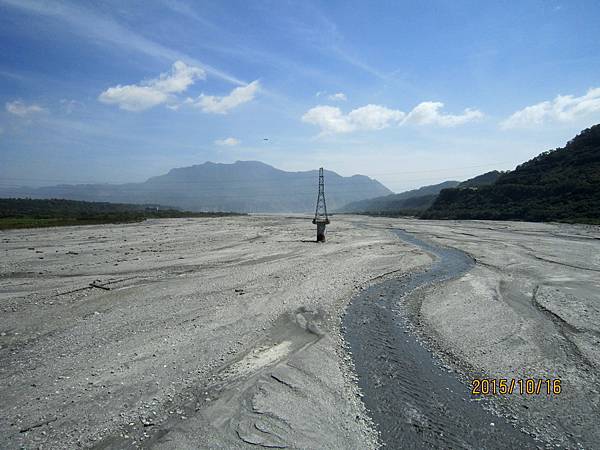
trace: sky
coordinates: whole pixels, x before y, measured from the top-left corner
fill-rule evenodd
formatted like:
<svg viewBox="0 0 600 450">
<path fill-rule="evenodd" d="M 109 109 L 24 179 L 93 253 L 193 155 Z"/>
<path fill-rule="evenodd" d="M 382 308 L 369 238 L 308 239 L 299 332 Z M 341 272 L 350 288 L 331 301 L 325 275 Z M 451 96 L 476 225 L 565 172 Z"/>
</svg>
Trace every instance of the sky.
<svg viewBox="0 0 600 450">
<path fill-rule="evenodd" d="M 345 176 L 364 173 L 397 192 L 451 179 L 462 180 L 494 169 L 509 170 L 545 150 L 560 147 L 580 131 L 600 121 L 600 1 L 464 1 L 460 0 L 394 1 L 234 1 L 138 0 L 72 1 L 0 0 L 0 187 L 104 182 L 111 183 L 138 182 L 175 168 L 211 161 L 229 163 L 239 160 L 258 160 L 290 172 L 324 167 Z"/>
</svg>

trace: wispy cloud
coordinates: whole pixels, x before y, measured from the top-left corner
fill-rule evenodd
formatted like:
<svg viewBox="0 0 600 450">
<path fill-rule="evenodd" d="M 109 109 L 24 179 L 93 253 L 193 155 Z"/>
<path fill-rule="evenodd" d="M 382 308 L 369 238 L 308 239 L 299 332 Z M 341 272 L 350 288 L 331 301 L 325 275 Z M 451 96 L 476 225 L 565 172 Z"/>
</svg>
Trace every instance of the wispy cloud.
<svg viewBox="0 0 600 450">
<path fill-rule="evenodd" d="M 593 88 L 588 90 L 586 94 L 582 96 L 576 97 L 572 95 L 559 95 L 551 101 L 546 101 L 528 106 L 514 113 L 500 124 L 501 128 L 505 129 L 522 128 L 527 128 L 553 122 L 571 122 L 596 112 L 600 112 L 600 88 Z"/>
<path fill-rule="evenodd" d="M 440 111 L 444 104 L 440 102 L 422 102 L 408 113 L 395 109 L 391 109 L 384 106 L 371 104 L 352 110 L 345 115 L 338 107 L 320 105 L 309 110 L 302 117 L 302 121 L 318 126 L 321 130 L 321 134 L 335 134 L 359 131 L 380 130 L 395 125 L 400 126 L 409 124 L 420 125 L 432 125 L 446 127 L 453 127 L 482 118 L 484 113 L 474 109 L 465 109 L 463 113 L 458 115 L 446 114 Z"/>
<path fill-rule="evenodd" d="M 234 146 L 239 145 L 241 141 L 233 137 L 227 137 L 229 138 L 215 140 L 214 143 L 219 146 Z"/>
<path fill-rule="evenodd" d="M 324 14 L 322 10 L 311 4 L 314 20 L 318 25 L 312 32 L 321 35 L 324 40 L 319 46 L 320 49 L 336 57 L 338 60 L 355 67 L 381 80 L 388 81 L 390 77 L 383 73 L 378 69 L 369 64 L 349 49 L 345 42 L 346 40 L 339 30 L 337 24 Z M 321 33 L 325 30 L 324 34 Z"/>
<path fill-rule="evenodd" d="M 260 89 L 260 84 L 258 79 L 247 85 L 233 89 L 230 94 L 223 96 L 209 96 L 203 94 L 196 99 L 187 98 L 186 103 L 190 104 L 195 107 L 201 108 L 205 112 L 209 113 L 224 114 L 237 107 L 254 99 L 255 95 Z"/>
<path fill-rule="evenodd" d="M 205 27 L 207 27 L 215 31 L 220 31 L 220 28 L 216 25 L 202 17 L 198 12 L 187 3 L 183 1 L 177 0 L 162 0 L 161 2 L 165 7 L 173 12 L 192 20 L 201 23 Z"/>
<path fill-rule="evenodd" d="M 81 4 L 70 4 L 54 1 L 40 2 L 33 0 L 0 0 L 0 3 L 32 14 L 55 18 L 69 24 L 75 32 L 82 36 L 89 38 L 95 41 L 106 42 L 129 50 L 133 50 L 161 60 L 173 61 L 180 60 L 203 69 L 209 74 L 233 84 L 242 85 L 247 84 L 234 76 L 202 62 L 188 55 L 155 42 L 130 30 L 117 22 L 110 17 L 96 13 L 90 9 L 80 6 Z"/>
<path fill-rule="evenodd" d="M 116 104 L 122 109 L 130 111 L 142 111 L 166 102 L 170 99 L 171 94 L 180 93 L 184 91 L 198 79 L 205 79 L 205 74 L 204 70 L 197 67 L 189 66 L 181 61 L 176 61 L 173 65 L 170 72 L 161 74 L 158 78 L 145 81 L 139 84 L 127 85 L 119 85 L 109 88 L 100 94 L 98 98 L 101 102 L 108 104 Z"/>
<path fill-rule="evenodd" d="M 20 100 L 16 100 L 11 102 L 6 102 L 5 107 L 6 111 L 14 115 L 21 117 L 26 117 L 30 116 L 34 114 L 40 113 L 46 110 L 40 106 L 36 104 L 32 104 L 28 105 Z"/>
<path fill-rule="evenodd" d="M 328 48 L 329 52 L 336 56 L 340 60 L 361 70 L 368 73 L 374 77 L 384 81 L 390 81 L 390 76 L 382 72 L 378 69 L 370 65 L 358 57 L 343 48 L 338 44 L 337 45 L 333 45 Z"/>
<path fill-rule="evenodd" d="M 23 76 L 22 75 L 11 71 L 1 70 L 0 71 L 0 77 L 8 78 L 13 80 L 20 81 L 26 81 L 27 78 Z"/>
<path fill-rule="evenodd" d="M 368 63 L 352 49 L 334 21 L 329 18 L 318 6 L 311 2 L 301 2 L 296 4 L 297 14 L 289 16 L 274 25 L 287 34 L 294 35 L 297 41 L 308 47 L 313 51 L 317 51 L 329 57 L 367 73 L 380 80 L 389 81 L 390 77 Z M 322 76 L 327 76 L 323 71 Z"/>
<path fill-rule="evenodd" d="M 72 114 L 74 111 L 83 107 L 83 105 L 81 102 L 71 99 L 61 99 L 60 102 L 61 109 L 68 115 L 68 114 Z"/>
</svg>

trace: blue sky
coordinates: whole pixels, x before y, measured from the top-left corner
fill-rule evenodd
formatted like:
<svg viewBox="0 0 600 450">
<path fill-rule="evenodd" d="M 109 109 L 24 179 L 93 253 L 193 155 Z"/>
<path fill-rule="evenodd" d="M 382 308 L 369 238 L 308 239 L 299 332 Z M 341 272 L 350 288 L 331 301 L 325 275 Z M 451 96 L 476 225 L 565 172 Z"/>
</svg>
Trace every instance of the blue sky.
<svg viewBox="0 0 600 450">
<path fill-rule="evenodd" d="M 259 160 L 286 170 L 307 170 L 323 166 L 344 175 L 366 174 L 399 191 L 449 179 L 464 179 L 492 169 L 509 169 L 545 150 L 562 145 L 582 129 L 600 121 L 600 2 L 594 1 L 362 1 L 140 1 L 60 1 L 0 0 L 0 105 L 0 186 L 66 183 L 140 181 L 173 168 L 211 161 Z"/>
</svg>

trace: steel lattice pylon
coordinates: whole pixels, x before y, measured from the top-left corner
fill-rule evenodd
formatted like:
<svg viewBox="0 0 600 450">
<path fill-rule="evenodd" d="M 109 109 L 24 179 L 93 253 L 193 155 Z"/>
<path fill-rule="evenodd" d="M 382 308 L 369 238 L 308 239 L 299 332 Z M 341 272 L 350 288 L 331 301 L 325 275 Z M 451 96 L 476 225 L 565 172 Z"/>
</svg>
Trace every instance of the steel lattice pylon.
<svg viewBox="0 0 600 450">
<path fill-rule="evenodd" d="M 321 242 L 325 242 L 325 225 L 330 223 L 327 213 L 324 189 L 324 181 L 323 168 L 319 168 L 319 188 L 316 207 L 315 214 L 314 218 L 312 222 L 317 225 L 317 241 Z"/>
</svg>

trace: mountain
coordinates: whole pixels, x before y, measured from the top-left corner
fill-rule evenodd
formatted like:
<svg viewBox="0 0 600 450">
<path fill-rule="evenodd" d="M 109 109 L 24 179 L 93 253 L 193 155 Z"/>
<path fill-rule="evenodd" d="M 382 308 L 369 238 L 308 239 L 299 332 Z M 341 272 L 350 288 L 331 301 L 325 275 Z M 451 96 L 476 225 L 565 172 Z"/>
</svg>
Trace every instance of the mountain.
<svg viewBox="0 0 600 450">
<path fill-rule="evenodd" d="M 355 213 L 363 213 L 367 212 L 376 213 L 397 213 L 403 210 L 414 210 L 425 209 L 429 207 L 442 189 L 455 187 L 461 184 L 457 181 L 446 181 L 438 184 L 426 186 L 417 189 L 395 194 L 388 195 L 349 203 L 340 208 L 340 212 Z"/>
<path fill-rule="evenodd" d="M 590 222 L 600 223 L 600 124 L 583 131 L 563 147 L 547 151 L 520 165 L 514 170 L 501 174 L 494 184 L 486 186 L 448 189 L 442 190 L 433 205 L 420 217 L 434 219 L 491 219 L 508 220 Z"/>
<path fill-rule="evenodd" d="M 36 188 L 20 188 L 0 191 L 0 197 L 57 198 L 90 201 L 166 205 L 192 211 L 273 212 L 309 212 L 314 209 L 318 190 L 318 171 L 287 172 L 257 161 L 237 161 L 232 164 L 209 163 L 173 169 L 166 174 L 150 178 L 145 182 L 114 185 L 110 184 L 63 185 Z M 343 177 L 331 171 L 324 171 L 327 207 L 332 210 L 349 202 L 392 193 L 378 181 L 362 175 Z"/>
</svg>

